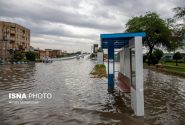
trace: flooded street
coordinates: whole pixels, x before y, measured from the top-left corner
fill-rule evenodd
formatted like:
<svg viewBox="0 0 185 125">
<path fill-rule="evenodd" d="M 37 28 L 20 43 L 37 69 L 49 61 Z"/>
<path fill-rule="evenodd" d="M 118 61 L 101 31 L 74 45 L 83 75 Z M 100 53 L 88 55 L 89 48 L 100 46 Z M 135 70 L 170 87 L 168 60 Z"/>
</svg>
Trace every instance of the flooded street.
<svg viewBox="0 0 185 125">
<path fill-rule="evenodd" d="M 137 119 L 131 117 L 133 114 L 130 108 L 129 101 L 129 96 L 121 96 L 117 93 L 111 94 L 107 93 L 107 82 L 106 78 L 102 79 L 94 78 L 90 78 L 89 74 L 96 63 L 85 58 L 80 60 L 72 59 L 74 60 L 56 61 L 50 64 L 45 64 L 41 63 L 31 64 L 7 65 L 0 65 L 0 125 L 79 125 L 102 125 L 100 124 L 109 125 L 139 125 L 143 122 L 138 123 Z M 166 75 L 145 69 L 144 71 L 145 89 L 145 120 L 146 124 L 157 125 L 183 125 L 185 120 L 185 79 L 179 78 L 174 76 Z M 40 99 L 38 104 L 13 104 L 9 103 L 9 93 L 52 93 L 52 99 Z"/>
<path fill-rule="evenodd" d="M 148 122 L 153 124 L 151 125 L 185 125 L 185 79 L 177 77 L 178 76 L 167 75 L 149 70 L 144 70 L 145 88 L 145 92 L 144 90 L 145 96 L 145 121 L 150 121 Z"/>
</svg>

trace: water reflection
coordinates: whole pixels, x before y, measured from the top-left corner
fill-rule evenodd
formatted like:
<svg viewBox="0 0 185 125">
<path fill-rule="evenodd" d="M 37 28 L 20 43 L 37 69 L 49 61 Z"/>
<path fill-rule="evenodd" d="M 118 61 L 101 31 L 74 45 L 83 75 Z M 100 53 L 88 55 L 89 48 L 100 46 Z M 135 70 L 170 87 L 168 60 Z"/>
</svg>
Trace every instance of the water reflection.
<svg viewBox="0 0 185 125">
<path fill-rule="evenodd" d="M 153 71 L 147 70 L 145 70 L 145 105 L 146 117 L 146 121 L 150 121 L 152 123 L 156 125 L 180 125 L 184 124 L 185 116 L 185 79 L 177 78 L 179 77 L 169 75 L 165 75 L 161 73 L 157 73 Z"/>
<path fill-rule="evenodd" d="M 31 65 L 4 65 L 0 67 L 1 74 L 0 75 L 0 107 L 1 125 L 16 125 L 20 124 L 33 125 L 33 124 L 40 125 L 46 124 L 59 125 L 75 125 L 80 124 L 84 125 L 91 124 L 111 124 L 122 124 L 127 123 L 128 125 L 133 123 L 135 121 L 129 120 L 124 120 L 130 118 L 130 114 L 133 114 L 127 108 L 123 108 L 126 106 L 118 94 L 107 94 L 107 88 L 106 79 L 98 79 L 90 78 L 89 74 L 93 67 L 95 63 L 91 61 L 86 59 L 80 60 L 68 60 L 55 62 L 51 64 L 44 64 L 40 63 Z M 41 100 L 39 104 L 35 105 L 21 105 L 9 104 L 8 94 L 9 92 L 36 93 L 41 93 L 43 92 L 52 93 L 53 98 L 49 100 Z"/>
<path fill-rule="evenodd" d="M 35 71 L 34 72 L 35 68 L 34 65 L 28 65 L 22 64 L 24 65 L 14 65 L 0 66 L 0 73 L 1 71 L 0 78 L 0 91 L 1 89 L 4 90 L 8 90 L 8 91 L 12 90 L 16 91 L 17 90 L 25 90 L 23 89 L 27 90 L 32 87 L 32 82 L 34 82 L 33 76 Z"/>
<path fill-rule="evenodd" d="M 116 92 L 110 95 L 107 91 L 107 79 L 100 79 L 90 78 L 89 73 L 92 69 L 95 63 L 86 59 L 77 60 L 73 60 L 57 61 L 51 64 L 44 64 L 40 63 L 34 64 L 6 65 L 0 66 L 0 125 L 52 125 L 92 125 L 99 125 L 103 124 L 110 125 L 140 125 L 144 124 L 142 119 L 132 117 L 133 113 L 130 107 L 130 95 L 120 95 Z M 184 79 L 156 73 L 148 70 L 144 70 L 145 76 L 145 99 L 146 123 L 157 125 L 173 124 L 178 125 L 183 124 L 185 111 L 184 105 L 185 105 L 185 91 Z M 21 105 L 9 104 L 8 94 L 9 92 L 36 93 L 41 93 L 43 92 L 52 93 L 53 97 L 51 100 L 46 99 L 40 100 L 40 103 L 35 105 Z"/>
</svg>

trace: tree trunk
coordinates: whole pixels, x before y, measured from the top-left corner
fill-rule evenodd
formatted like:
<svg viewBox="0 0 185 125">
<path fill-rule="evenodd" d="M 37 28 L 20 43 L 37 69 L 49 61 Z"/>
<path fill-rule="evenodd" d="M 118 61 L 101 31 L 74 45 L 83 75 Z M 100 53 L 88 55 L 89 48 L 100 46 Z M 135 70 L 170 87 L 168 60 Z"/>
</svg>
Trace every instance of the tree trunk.
<svg viewBox="0 0 185 125">
<path fill-rule="evenodd" d="M 148 36 L 147 39 L 147 43 L 149 48 L 149 52 L 148 55 L 149 53 L 148 62 L 148 66 L 152 65 L 151 64 L 152 53 L 154 46 L 155 45 L 153 40 L 151 36 Z"/>
<path fill-rule="evenodd" d="M 176 59 L 176 66 L 178 66 L 177 61 Z"/>
<path fill-rule="evenodd" d="M 148 48 L 150 49 L 149 52 L 148 62 L 148 66 L 152 65 L 151 64 L 151 59 L 152 55 L 153 47 Z"/>
</svg>

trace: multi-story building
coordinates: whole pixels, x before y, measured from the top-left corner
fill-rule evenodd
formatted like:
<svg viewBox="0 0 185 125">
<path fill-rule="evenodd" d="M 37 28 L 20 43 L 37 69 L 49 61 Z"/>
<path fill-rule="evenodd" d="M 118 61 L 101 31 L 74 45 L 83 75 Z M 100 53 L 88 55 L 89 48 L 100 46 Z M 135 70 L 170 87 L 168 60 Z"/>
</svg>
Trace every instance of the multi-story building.
<svg viewBox="0 0 185 125">
<path fill-rule="evenodd" d="M 51 54 L 52 58 L 56 58 L 62 55 L 64 53 L 60 50 L 52 50 L 52 56 Z"/>
<path fill-rule="evenodd" d="M 44 59 L 49 57 L 49 55 L 46 55 L 49 53 L 45 53 L 47 52 L 43 50 L 39 50 L 39 57 L 40 59 Z"/>
<path fill-rule="evenodd" d="M 7 22 L 0 21 L 0 59 L 1 59 L 5 60 L 10 58 L 12 52 L 16 51 L 17 50 L 28 50 L 30 46 L 30 30 L 22 26 L 15 23 Z"/>
<path fill-rule="evenodd" d="M 44 50 L 39 50 L 39 55 L 40 59 L 47 58 L 56 58 L 62 56 L 63 54 L 62 50 L 54 50 L 50 49 L 46 49 Z"/>
</svg>

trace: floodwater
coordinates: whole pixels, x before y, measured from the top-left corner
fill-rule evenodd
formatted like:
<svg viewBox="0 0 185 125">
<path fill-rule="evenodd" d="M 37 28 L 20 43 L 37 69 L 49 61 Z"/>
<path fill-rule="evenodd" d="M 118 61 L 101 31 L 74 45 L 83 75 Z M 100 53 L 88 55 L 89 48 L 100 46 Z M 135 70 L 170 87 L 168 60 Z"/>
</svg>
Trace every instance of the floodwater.
<svg viewBox="0 0 185 125">
<path fill-rule="evenodd" d="M 56 61 L 50 64 L 45 64 L 41 63 L 31 64 L 5 65 L 0 65 L 0 125 L 140 125 L 144 124 L 142 118 L 135 118 L 132 111 L 130 108 L 130 95 L 120 95 L 116 92 L 112 94 L 107 92 L 107 80 L 104 78 L 101 79 L 97 78 L 92 78 L 89 74 L 95 64 L 95 62 L 85 59 L 75 60 L 77 59 L 71 59 L 73 60 Z M 145 123 L 152 125 L 183 125 L 185 120 L 185 79 L 180 78 L 173 76 L 165 75 L 149 70 L 144 70 L 145 84 Z M 30 98 L 22 99 L 22 101 L 27 101 L 27 104 L 17 103 L 17 100 L 21 103 L 21 99 L 15 99 L 9 98 L 9 93 L 25 93 L 26 95 L 33 94 L 39 94 L 48 93 L 52 94 L 52 98 Z"/>
<path fill-rule="evenodd" d="M 145 122 L 147 121 L 152 125 L 185 125 L 185 78 L 180 78 L 176 76 L 171 75 L 167 75 L 149 70 L 144 70 L 145 88 Z"/>
</svg>

